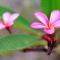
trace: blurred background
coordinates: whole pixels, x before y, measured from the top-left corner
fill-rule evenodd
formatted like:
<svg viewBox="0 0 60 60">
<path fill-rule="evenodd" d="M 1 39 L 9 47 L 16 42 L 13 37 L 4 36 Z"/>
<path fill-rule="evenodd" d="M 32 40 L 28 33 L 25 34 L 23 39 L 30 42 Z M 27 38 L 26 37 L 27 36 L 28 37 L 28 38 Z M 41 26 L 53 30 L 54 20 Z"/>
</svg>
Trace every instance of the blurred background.
<svg viewBox="0 0 60 60">
<path fill-rule="evenodd" d="M 0 4 L 1 6 L 5 6 L 11 8 L 15 11 L 20 13 L 21 14 L 25 17 L 31 20 L 33 17 L 34 19 L 33 15 L 34 11 L 39 10 L 40 2 L 40 0 L 0 0 Z"/>
<path fill-rule="evenodd" d="M 40 8 L 40 6 L 41 0 L 0 0 L 0 6 L 3 6 L 8 7 L 14 10 L 14 11 L 19 13 L 31 22 L 35 20 L 34 13 L 36 11 L 42 10 Z M 1 56 L 3 55 L 0 55 L 0 60 L 60 60 L 60 55 L 56 53 L 52 53 L 49 57 L 47 54 L 48 53 L 42 52 L 26 52 L 26 53 L 19 51 L 14 51 L 6 55 Z M 58 50 L 56 49 L 58 52 L 60 48 L 59 49 L 59 45 L 58 48 L 57 46 Z M 44 1 L 45 0 L 43 0 L 43 1 Z"/>
</svg>

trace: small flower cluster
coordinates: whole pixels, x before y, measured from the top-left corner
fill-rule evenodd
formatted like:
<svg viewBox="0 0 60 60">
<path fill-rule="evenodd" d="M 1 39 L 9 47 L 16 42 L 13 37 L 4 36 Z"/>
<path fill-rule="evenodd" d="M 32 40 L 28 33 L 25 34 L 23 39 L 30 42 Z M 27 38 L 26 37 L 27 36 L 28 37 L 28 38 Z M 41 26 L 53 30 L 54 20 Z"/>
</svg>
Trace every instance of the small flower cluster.
<svg viewBox="0 0 60 60">
<path fill-rule="evenodd" d="M 36 19 L 37 17 L 40 22 L 33 22 L 31 25 L 32 28 L 37 29 L 43 29 L 46 34 L 45 34 L 42 36 L 44 40 L 45 39 L 48 43 L 48 54 L 50 55 L 52 51 L 52 50 L 56 43 L 56 39 L 54 37 L 54 29 L 56 28 L 60 28 L 60 11 L 59 10 L 55 10 L 51 12 L 51 15 L 49 20 L 48 17 L 42 12 L 37 12 L 34 14 L 36 17 Z"/>
<path fill-rule="evenodd" d="M 6 29 L 11 33 L 10 27 L 14 24 L 14 22 L 19 15 L 18 13 L 14 13 L 12 14 L 9 12 L 5 12 L 2 17 L 3 17 L 3 21 L 0 21 L 0 29 Z"/>
</svg>

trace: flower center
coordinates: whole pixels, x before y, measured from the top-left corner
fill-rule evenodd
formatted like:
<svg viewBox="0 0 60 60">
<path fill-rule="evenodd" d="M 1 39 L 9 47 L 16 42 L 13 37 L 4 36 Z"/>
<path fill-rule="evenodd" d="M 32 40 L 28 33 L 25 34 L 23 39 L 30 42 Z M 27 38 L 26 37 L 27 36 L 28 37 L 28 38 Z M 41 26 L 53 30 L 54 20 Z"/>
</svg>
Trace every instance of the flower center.
<svg viewBox="0 0 60 60">
<path fill-rule="evenodd" d="M 9 24 L 7 23 L 3 25 L 5 25 L 5 27 L 9 27 Z"/>
<path fill-rule="evenodd" d="M 46 25 L 47 30 L 48 29 L 50 29 L 54 27 L 54 24 L 50 22 Z"/>
</svg>

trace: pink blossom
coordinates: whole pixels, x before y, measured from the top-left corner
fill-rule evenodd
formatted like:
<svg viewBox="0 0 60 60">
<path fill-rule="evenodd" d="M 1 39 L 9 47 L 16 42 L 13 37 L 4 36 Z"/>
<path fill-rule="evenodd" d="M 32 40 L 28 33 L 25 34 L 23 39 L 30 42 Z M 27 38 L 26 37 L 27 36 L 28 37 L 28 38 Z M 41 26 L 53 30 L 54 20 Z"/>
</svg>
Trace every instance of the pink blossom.
<svg viewBox="0 0 60 60">
<path fill-rule="evenodd" d="M 48 17 L 42 12 L 37 12 L 34 14 L 36 17 L 36 19 L 37 17 L 40 22 L 33 22 L 31 25 L 32 28 L 37 29 L 43 29 L 45 33 L 46 32 L 48 34 L 53 34 L 54 32 L 54 28 L 60 28 L 60 11 L 59 10 L 55 10 L 51 12 L 51 15 L 49 20 Z"/>
<path fill-rule="evenodd" d="M 8 12 L 5 12 L 2 17 L 3 17 L 3 21 L 0 21 L 0 29 L 3 29 L 11 26 L 15 23 L 14 22 L 19 15 L 18 13 L 14 13 L 12 14 Z"/>
</svg>

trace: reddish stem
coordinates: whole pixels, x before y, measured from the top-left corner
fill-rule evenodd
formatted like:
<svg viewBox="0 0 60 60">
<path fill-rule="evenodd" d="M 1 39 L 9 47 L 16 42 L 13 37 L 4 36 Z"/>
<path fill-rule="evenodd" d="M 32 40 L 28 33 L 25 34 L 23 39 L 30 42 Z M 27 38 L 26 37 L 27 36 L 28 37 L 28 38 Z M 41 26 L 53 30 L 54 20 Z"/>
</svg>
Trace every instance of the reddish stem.
<svg viewBox="0 0 60 60">
<path fill-rule="evenodd" d="M 53 49 L 56 45 L 56 40 L 54 38 L 55 35 L 53 34 L 45 34 L 41 37 L 48 42 L 48 55 L 50 55 Z"/>
<path fill-rule="evenodd" d="M 6 27 L 6 28 L 11 35 L 12 32 L 10 27 Z"/>
</svg>

